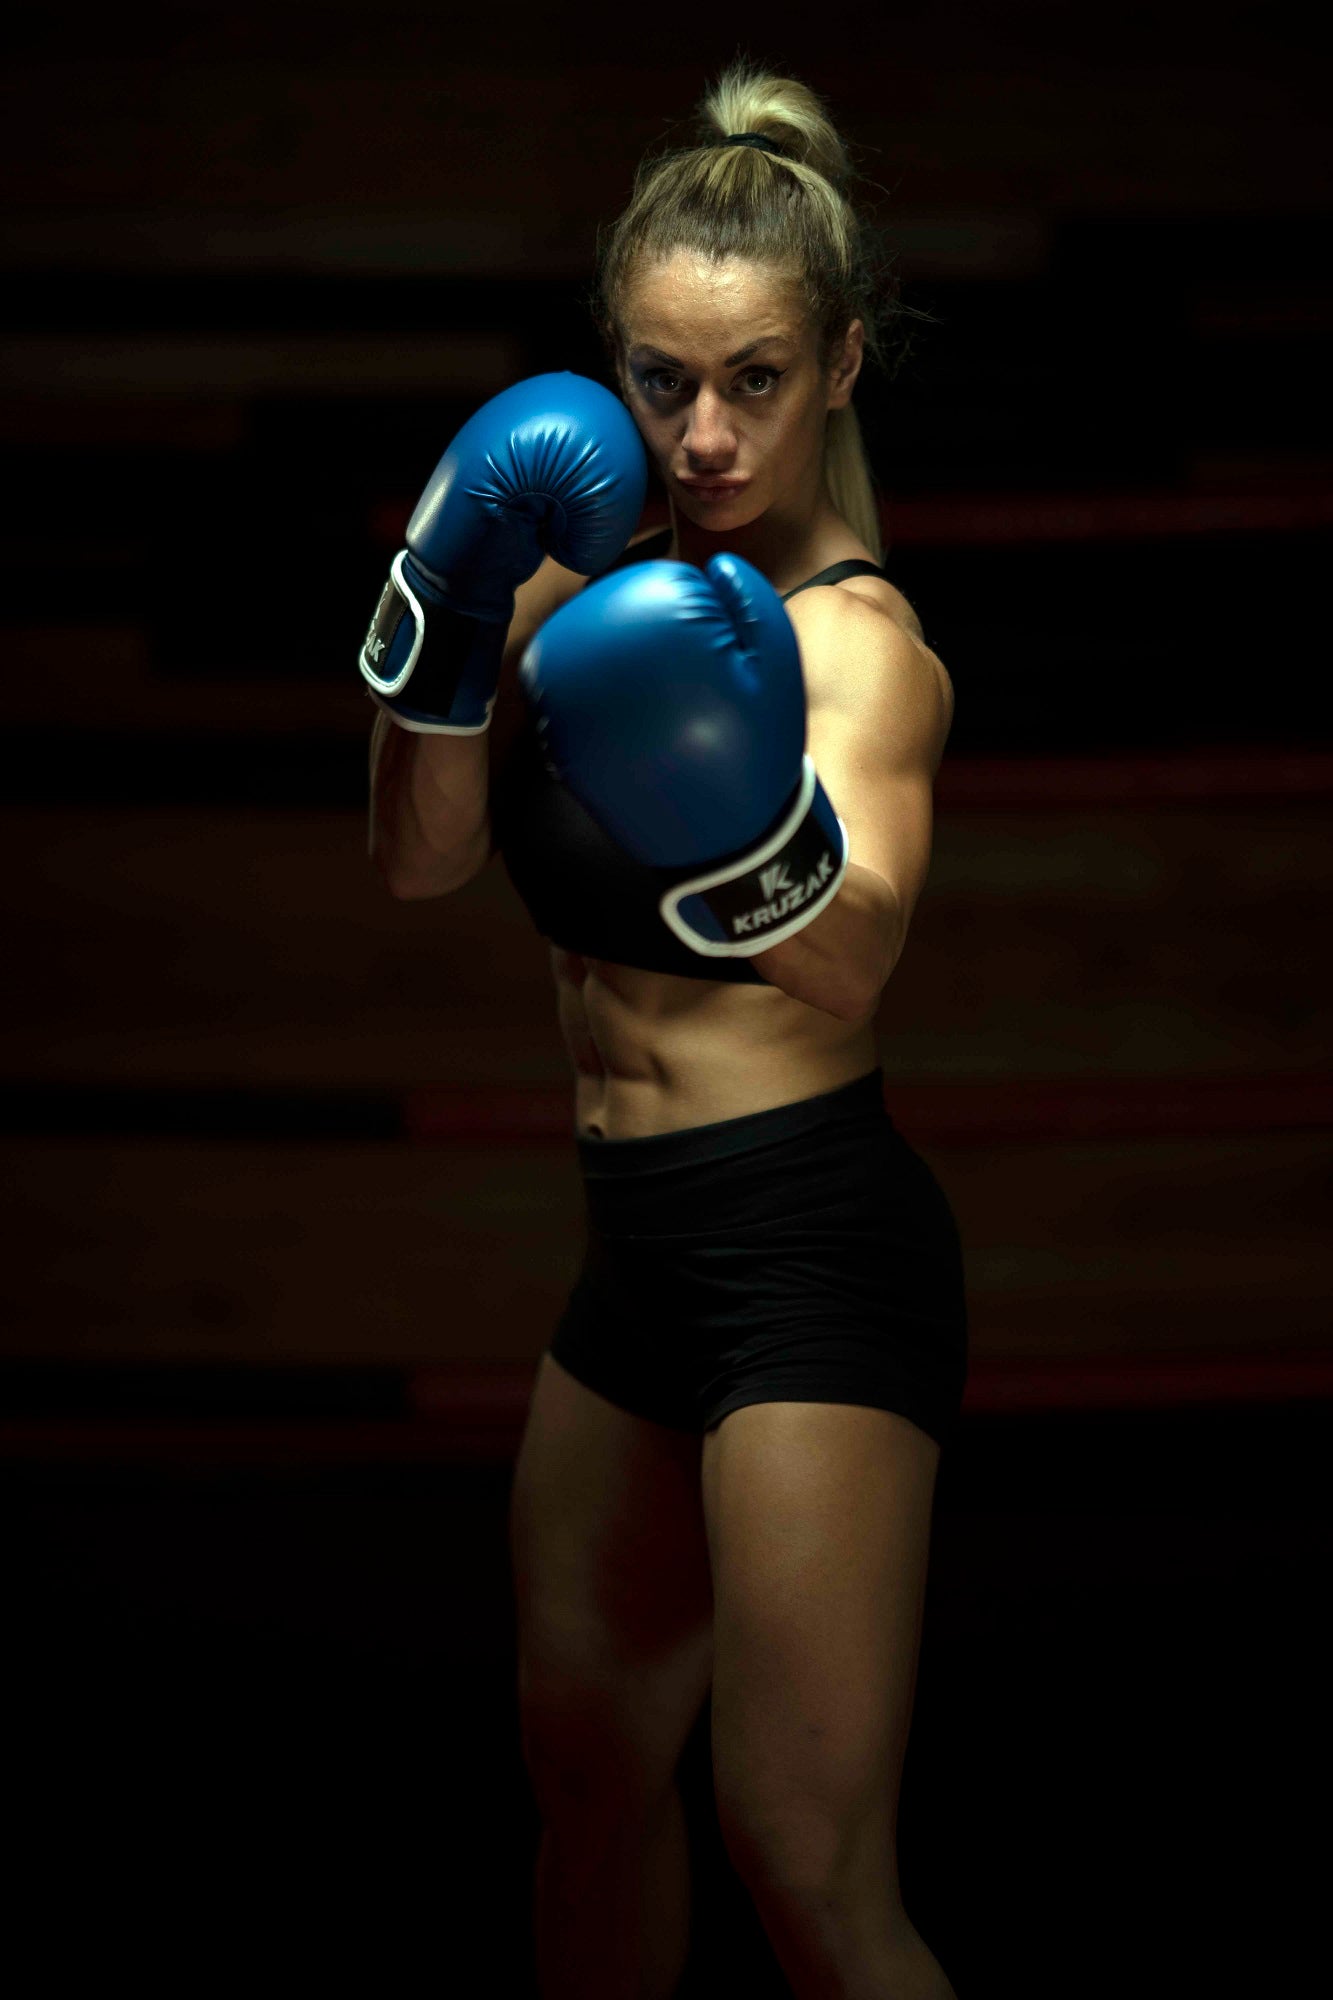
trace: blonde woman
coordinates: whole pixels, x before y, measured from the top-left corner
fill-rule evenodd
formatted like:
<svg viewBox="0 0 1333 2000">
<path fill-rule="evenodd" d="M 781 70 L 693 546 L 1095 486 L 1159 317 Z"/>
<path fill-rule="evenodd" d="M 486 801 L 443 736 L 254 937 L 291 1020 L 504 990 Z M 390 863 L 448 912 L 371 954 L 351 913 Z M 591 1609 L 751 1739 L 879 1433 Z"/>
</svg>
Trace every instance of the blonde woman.
<svg viewBox="0 0 1333 2000">
<path fill-rule="evenodd" d="M 628 207 L 601 240 L 598 306 L 618 396 L 571 376 L 539 377 L 486 406 L 477 477 L 461 442 L 414 518 L 416 555 L 383 601 L 361 662 L 377 701 L 371 848 L 396 895 L 446 895 L 499 853 L 551 952 L 558 1013 L 575 1077 L 575 1138 L 589 1225 L 582 1270 L 539 1368 L 515 1473 L 511 1515 L 524 1749 L 543 1825 L 535 1892 L 537 1971 L 545 2000 L 666 2000 L 687 1959 L 691 1882 L 676 1764 L 710 1690 L 716 1805 L 727 1846 L 796 1996 L 944 2000 L 953 1990 L 899 1895 L 897 1797 L 913 1702 L 937 1465 L 962 1401 L 967 1343 L 962 1253 L 947 1197 L 887 1113 L 873 1022 L 929 867 L 932 784 L 952 721 L 951 681 L 881 562 L 878 518 L 851 400 L 866 349 L 876 346 L 875 298 L 838 136 L 811 90 L 737 64 L 706 98 L 698 142 L 644 163 Z M 628 542 L 642 494 L 642 451 L 666 485 L 671 525 Z"/>
</svg>

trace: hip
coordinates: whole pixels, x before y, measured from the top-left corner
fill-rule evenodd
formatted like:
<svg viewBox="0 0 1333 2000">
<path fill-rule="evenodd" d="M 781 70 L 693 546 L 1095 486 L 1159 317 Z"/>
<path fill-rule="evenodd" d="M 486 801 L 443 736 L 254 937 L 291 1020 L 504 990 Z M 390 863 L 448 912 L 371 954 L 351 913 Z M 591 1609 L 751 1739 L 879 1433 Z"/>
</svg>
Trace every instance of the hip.
<svg viewBox="0 0 1333 2000">
<path fill-rule="evenodd" d="M 961 1340 L 966 1314 L 963 1250 L 950 1202 L 928 1164 L 896 1128 L 884 1102 L 883 1071 L 877 1068 L 830 1092 L 740 1117 L 684 1130 L 619 1141 L 577 1140 L 589 1227 L 581 1283 L 584 1298 L 597 1298 L 609 1322 L 624 1327 L 659 1324 L 717 1340 L 739 1327 L 822 1326 L 899 1327 L 911 1341 Z"/>
<path fill-rule="evenodd" d="M 736 1238 L 789 1240 L 813 1230 L 836 1237 L 859 1232 L 881 1242 L 896 1237 L 906 1243 L 955 1234 L 951 1207 L 930 1166 L 897 1128 L 886 1104 L 882 1067 L 874 1066 L 839 1084 L 786 1102 L 684 1128 L 608 1141 L 579 1134 L 576 1144 L 590 1230 L 605 1238 L 646 1244 Z"/>
</svg>

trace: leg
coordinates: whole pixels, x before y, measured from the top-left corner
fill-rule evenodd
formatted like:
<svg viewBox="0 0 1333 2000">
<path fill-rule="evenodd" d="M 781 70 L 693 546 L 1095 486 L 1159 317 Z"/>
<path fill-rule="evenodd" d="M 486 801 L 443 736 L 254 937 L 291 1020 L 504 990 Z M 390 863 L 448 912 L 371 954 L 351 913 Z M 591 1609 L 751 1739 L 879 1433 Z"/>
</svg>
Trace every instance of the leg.
<svg viewBox="0 0 1333 2000">
<path fill-rule="evenodd" d="M 704 1440 L 703 1489 L 715 1593 L 713 1732 L 716 1796 L 723 1836 L 799 2000 L 953 2000 L 951 1985 L 902 1908 L 897 1867 L 897 1801 L 914 1697 L 938 1445 L 909 1420 L 887 1410 L 849 1405 L 771 1401 L 729 1413 Z"/>
<path fill-rule="evenodd" d="M 543 1826 L 535 1905 L 539 1988 L 545 2000 L 666 2000 L 679 1981 L 688 1946 L 689 1890 L 685 1823 L 674 1771 L 706 1695 L 711 1671 L 711 1584 L 699 1486 L 700 1439 L 630 1415 L 581 1385 L 548 1354 L 542 1359 L 516 1466 L 511 1511 L 511 1544 L 516 1592 L 523 1748 Z"/>
</svg>

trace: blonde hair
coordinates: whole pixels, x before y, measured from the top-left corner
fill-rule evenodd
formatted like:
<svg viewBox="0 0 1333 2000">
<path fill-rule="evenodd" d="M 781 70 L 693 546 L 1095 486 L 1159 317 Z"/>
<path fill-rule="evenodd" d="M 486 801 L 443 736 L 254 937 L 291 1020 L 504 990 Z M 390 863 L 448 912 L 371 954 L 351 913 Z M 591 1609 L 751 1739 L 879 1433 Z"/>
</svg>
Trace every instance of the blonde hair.
<svg viewBox="0 0 1333 2000">
<path fill-rule="evenodd" d="M 884 366 L 884 322 L 903 313 L 876 236 L 848 200 L 849 156 L 820 98 L 803 83 L 765 72 L 742 57 L 727 69 L 697 109 L 699 132 L 694 143 L 642 161 L 624 213 L 599 233 L 595 318 L 618 369 L 626 288 L 641 260 L 656 261 L 682 248 L 715 260 L 736 256 L 784 267 L 797 279 L 817 330 L 819 366 L 827 370 L 854 318 L 864 322 L 866 351 Z M 850 403 L 828 415 L 823 464 L 824 480 L 836 509 L 878 560 L 882 554 L 879 507 L 856 413 Z M 749 145 L 719 145 L 719 139 L 742 134 L 759 135 L 782 146 L 782 157 Z"/>
</svg>

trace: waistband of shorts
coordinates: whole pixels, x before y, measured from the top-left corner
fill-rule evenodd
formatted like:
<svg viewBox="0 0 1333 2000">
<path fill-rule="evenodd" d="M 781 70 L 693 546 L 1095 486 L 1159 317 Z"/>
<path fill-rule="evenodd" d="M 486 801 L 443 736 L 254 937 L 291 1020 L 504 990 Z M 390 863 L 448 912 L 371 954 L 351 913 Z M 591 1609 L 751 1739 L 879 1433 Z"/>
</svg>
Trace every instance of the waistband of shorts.
<svg viewBox="0 0 1333 2000">
<path fill-rule="evenodd" d="M 576 1134 L 580 1171 L 587 1180 L 658 1172 L 743 1155 L 843 1122 L 891 1122 L 885 1106 L 882 1064 L 853 1082 L 815 1096 L 742 1116 L 665 1133 L 629 1139 L 595 1139 Z"/>
</svg>

